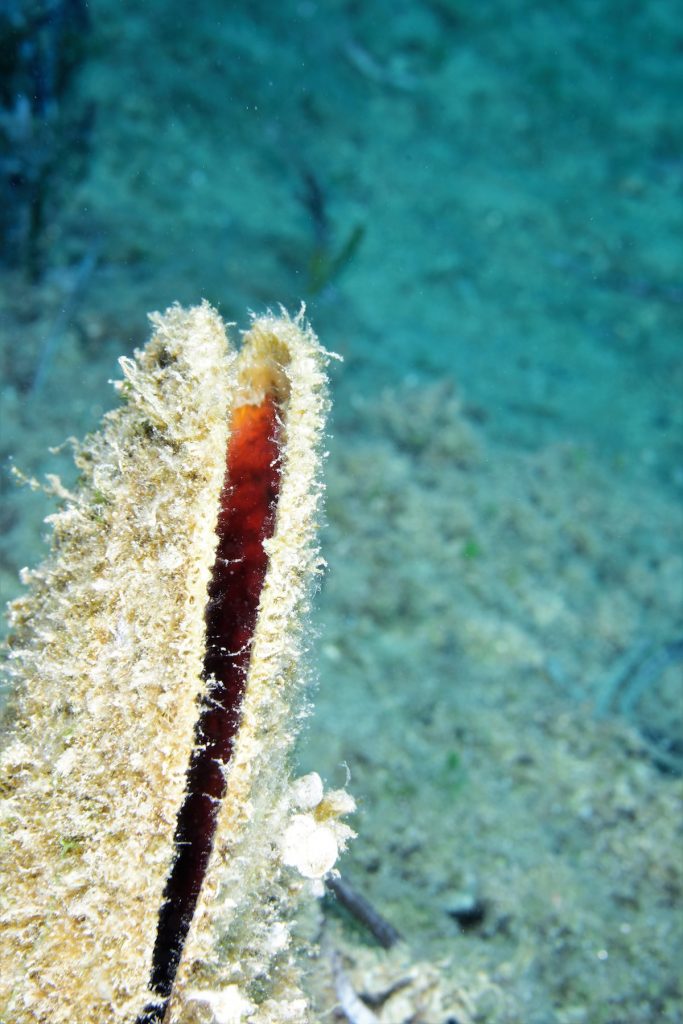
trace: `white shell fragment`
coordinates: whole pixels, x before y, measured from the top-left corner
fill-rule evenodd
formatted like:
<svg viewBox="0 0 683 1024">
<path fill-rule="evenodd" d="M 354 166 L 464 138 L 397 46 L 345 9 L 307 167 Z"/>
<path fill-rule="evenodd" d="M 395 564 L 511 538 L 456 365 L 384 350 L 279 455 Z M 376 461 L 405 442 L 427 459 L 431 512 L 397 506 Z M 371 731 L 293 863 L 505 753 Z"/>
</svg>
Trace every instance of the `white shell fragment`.
<svg viewBox="0 0 683 1024">
<path fill-rule="evenodd" d="M 316 772 L 312 772 L 294 781 L 292 788 L 292 804 L 303 811 L 312 810 L 320 804 L 323 798 L 323 784 L 320 775 Z"/>
<path fill-rule="evenodd" d="M 338 818 L 355 811 L 355 800 L 344 790 L 331 791 L 325 794 L 319 773 L 313 772 L 296 780 L 290 788 L 290 806 L 295 811 L 280 843 L 283 864 L 296 869 L 305 879 L 320 880 L 332 870 L 341 851 L 345 849 L 347 842 L 355 833 Z"/>
<path fill-rule="evenodd" d="M 318 879 L 323 877 L 333 868 L 338 856 L 338 847 L 337 840 L 331 828 L 326 825 L 319 824 L 311 814 L 296 814 L 284 834 L 282 844 L 282 857 L 283 863 L 298 870 L 303 877 L 311 879 Z"/>
<path fill-rule="evenodd" d="M 230 985 L 219 991 L 196 991 L 188 993 L 188 1008 L 203 1011 L 208 1011 L 213 1015 L 207 1018 L 213 1024 L 241 1024 L 245 1019 L 246 1014 L 253 1012 L 255 1008 L 253 1004 L 242 995 L 237 985 Z"/>
</svg>

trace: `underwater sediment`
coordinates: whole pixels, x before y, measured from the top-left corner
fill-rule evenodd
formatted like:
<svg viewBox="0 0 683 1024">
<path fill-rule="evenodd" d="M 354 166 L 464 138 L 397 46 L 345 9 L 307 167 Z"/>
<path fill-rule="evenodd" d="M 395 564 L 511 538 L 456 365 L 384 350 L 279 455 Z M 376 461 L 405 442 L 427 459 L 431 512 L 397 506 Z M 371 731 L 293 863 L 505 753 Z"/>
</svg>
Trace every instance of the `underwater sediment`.
<svg viewBox="0 0 683 1024">
<path fill-rule="evenodd" d="M 304 625 L 313 586 L 323 567 L 315 537 L 322 493 L 320 445 L 327 406 L 325 352 L 301 317 L 256 318 L 238 354 L 231 348 L 218 315 L 207 305 L 154 317 L 154 337 L 133 359 L 122 359 L 121 406 L 106 416 L 101 430 L 75 449 L 81 480 L 54 517 L 51 553 L 43 566 L 23 574 L 28 592 L 12 604 L 9 670 L 14 686 L 11 731 L 1 762 L 0 1019 L 14 1024 L 161 1021 L 306 1021 L 309 1011 L 290 925 L 310 883 L 328 873 L 351 831 L 338 820 L 354 806 L 345 792 L 323 794 L 318 775 L 291 783 L 288 756 L 305 708 Z"/>
</svg>

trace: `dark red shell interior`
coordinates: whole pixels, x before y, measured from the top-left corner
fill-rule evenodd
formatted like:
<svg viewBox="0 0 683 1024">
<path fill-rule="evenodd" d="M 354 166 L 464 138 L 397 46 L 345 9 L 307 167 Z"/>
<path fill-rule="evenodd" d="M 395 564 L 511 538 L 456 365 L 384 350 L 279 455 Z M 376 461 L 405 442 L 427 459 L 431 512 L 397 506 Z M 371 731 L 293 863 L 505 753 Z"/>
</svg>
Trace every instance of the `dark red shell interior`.
<svg viewBox="0 0 683 1024">
<path fill-rule="evenodd" d="M 276 399 L 270 394 L 258 405 L 241 405 L 233 414 L 226 463 L 226 477 L 221 496 L 217 528 L 219 538 L 216 559 L 209 588 L 206 615 L 206 651 L 203 675 L 208 687 L 197 721 L 194 750 L 188 772 L 186 796 L 179 814 L 175 837 L 176 857 L 167 882 L 154 952 L 151 989 L 165 1000 L 169 996 L 186 936 L 194 913 L 211 850 L 228 768 L 238 731 L 255 626 L 268 560 L 262 543 L 273 534 L 280 479 L 279 417 Z M 159 1020 L 164 1006 L 150 1006 L 141 1020 Z"/>
</svg>

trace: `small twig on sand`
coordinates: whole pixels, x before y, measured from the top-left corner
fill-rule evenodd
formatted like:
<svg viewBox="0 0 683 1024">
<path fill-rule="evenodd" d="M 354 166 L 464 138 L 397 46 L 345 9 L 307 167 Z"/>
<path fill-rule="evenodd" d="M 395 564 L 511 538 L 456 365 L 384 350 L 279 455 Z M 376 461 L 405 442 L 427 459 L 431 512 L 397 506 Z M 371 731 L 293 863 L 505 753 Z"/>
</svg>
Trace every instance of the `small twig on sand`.
<svg viewBox="0 0 683 1024">
<path fill-rule="evenodd" d="M 683 660 L 683 640 L 678 640 L 666 644 L 652 652 L 639 666 L 631 678 L 619 703 L 619 710 L 628 717 L 634 713 L 636 706 L 643 695 L 653 684 L 656 680 L 670 665 Z"/>
<path fill-rule="evenodd" d="M 352 916 L 368 929 L 383 948 L 388 949 L 392 947 L 401 940 L 402 936 L 393 925 L 388 922 L 369 902 L 366 898 L 356 891 L 344 878 L 329 876 L 324 880 L 327 887 Z"/>
<path fill-rule="evenodd" d="M 73 316 L 97 263 L 98 248 L 93 244 L 85 254 L 75 270 L 73 278 L 61 309 L 54 322 L 52 328 L 42 344 L 34 377 L 30 389 L 30 396 L 35 399 L 39 397 L 42 391 L 63 333 Z"/>
<path fill-rule="evenodd" d="M 600 719 L 615 710 L 629 718 L 633 716 L 636 706 L 643 695 L 669 666 L 683 659 L 683 640 L 677 640 L 665 644 L 658 648 L 644 642 L 639 642 L 629 649 L 599 686 L 596 704 L 596 714 Z"/>
<path fill-rule="evenodd" d="M 659 678 L 673 664 L 683 661 L 683 639 L 678 639 L 657 647 L 640 641 L 626 652 L 599 685 L 596 703 L 596 717 L 603 718 L 612 713 L 617 713 L 637 728 L 641 739 L 654 763 L 668 771 L 678 774 L 683 773 L 683 759 L 680 753 L 680 742 L 672 732 L 653 730 L 644 718 L 639 705 L 646 693 L 654 688 Z"/>
<path fill-rule="evenodd" d="M 640 641 L 625 652 L 598 685 L 595 714 L 599 718 L 604 718 L 612 712 L 618 694 L 624 684 L 633 674 L 646 656 L 650 648 L 646 642 Z"/>
<path fill-rule="evenodd" d="M 343 54 L 352 66 L 367 79 L 398 90 L 410 92 L 415 90 L 419 84 L 415 78 L 406 72 L 394 69 L 389 66 L 383 66 L 370 52 L 354 39 L 349 37 L 343 47 Z"/>
<path fill-rule="evenodd" d="M 339 1002 L 339 1007 L 350 1024 L 379 1024 L 379 1019 L 361 999 L 356 992 L 349 977 L 343 968 L 340 953 L 329 944 L 327 950 L 331 966 L 336 996 Z"/>
</svg>

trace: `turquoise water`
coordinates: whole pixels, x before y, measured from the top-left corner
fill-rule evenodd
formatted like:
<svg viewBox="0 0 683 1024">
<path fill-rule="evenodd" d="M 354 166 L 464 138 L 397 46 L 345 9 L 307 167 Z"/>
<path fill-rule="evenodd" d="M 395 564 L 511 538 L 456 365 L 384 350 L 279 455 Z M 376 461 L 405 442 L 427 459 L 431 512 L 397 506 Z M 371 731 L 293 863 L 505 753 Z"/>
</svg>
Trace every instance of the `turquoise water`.
<svg viewBox="0 0 683 1024">
<path fill-rule="evenodd" d="M 675 905 L 683 890 L 679 823 L 683 742 L 681 490 L 683 486 L 682 224 L 681 29 L 672 2 L 465 3 L 313 2 L 184 5 L 95 2 L 68 42 L 73 65 L 56 114 L 36 110 L 25 78 L 3 88 L 2 195 L 41 213 L 32 235 L 6 221 L 1 280 L 2 461 L 34 476 L 57 471 L 70 480 L 68 451 L 49 456 L 48 447 L 95 427 L 112 400 L 117 357 L 145 341 L 147 311 L 206 298 L 243 328 L 249 310 L 302 303 L 324 344 L 345 358 L 333 367 L 334 411 L 328 468 L 327 576 L 316 612 L 317 709 L 301 746 L 300 761 L 341 785 L 348 765 L 361 810 L 344 872 L 404 934 L 408 949 L 379 962 L 370 938 L 330 907 L 328 916 L 360 991 L 371 965 L 387 988 L 413 967 L 443 995 L 440 1021 L 673 1022 L 683 1020 L 678 973 L 683 949 Z M 17 569 L 40 558 L 46 498 L 12 483 L 4 472 L 0 571 L 4 596 L 17 594 Z M 16 4 L 0 22 L 5 67 L 25 4 Z M 389 997 L 377 1013 L 390 1024 L 410 1017 Z M 30 126 L 54 159 L 44 167 L 26 140 Z M 38 168 L 31 202 L 18 178 Z M 463 906 L 482 911 L 469 925 Z"/>
</svg>

